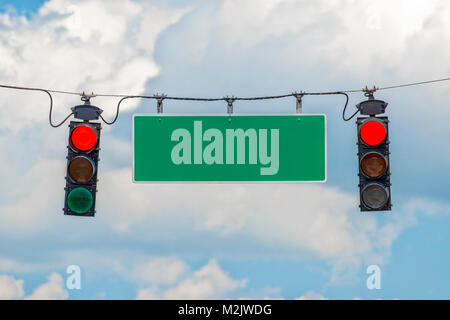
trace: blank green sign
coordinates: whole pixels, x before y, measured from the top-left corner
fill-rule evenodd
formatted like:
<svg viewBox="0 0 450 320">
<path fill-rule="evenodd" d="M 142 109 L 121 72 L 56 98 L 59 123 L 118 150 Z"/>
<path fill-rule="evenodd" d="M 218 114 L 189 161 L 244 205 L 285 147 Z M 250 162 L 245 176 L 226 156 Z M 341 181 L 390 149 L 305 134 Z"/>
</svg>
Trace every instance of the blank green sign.
<svg viewBox="0 0 450 320">
<path fill-rule="evenodd" d="M 326 115 L 297 115 L 195 115 L 181 116 L 159 115 L 133 115 L 133 178 L 135 182 L 240 182 L 288 181 L 326 182 Z"/>
</svg>

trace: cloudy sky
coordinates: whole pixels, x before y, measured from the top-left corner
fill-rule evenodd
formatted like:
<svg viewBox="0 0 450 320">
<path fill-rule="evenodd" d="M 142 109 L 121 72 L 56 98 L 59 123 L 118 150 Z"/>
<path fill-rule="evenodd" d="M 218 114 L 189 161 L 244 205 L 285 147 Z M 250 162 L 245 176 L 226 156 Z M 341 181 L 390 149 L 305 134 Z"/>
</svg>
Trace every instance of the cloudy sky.
<svg viewBox="0 0 450 320">
<path fill-rule="evenodd" d="M 131 182 L 131 121 L 133 113 L 155 113 L 155 101 L 125 101 L 118 122 L 102 131 L 96 218 L 63 216 L 65 163 L 68 128 L 64 125 L 54 130 L 48 124 L 48 98 L 43 93 L 0 90 L 0 298 L 5 299 L 176 299 L 250 298 L 375 299 L 447 299 L 450 294 L 450 162 L 450 84 L 444 82 L 434 85 L 382 91 L 375 96 L 389 102 L 393 209 L 390 213 L 362 214 L 358 210 L 356 139 L 355 123 L 341 121 L 342 97 L 305 97 L 303 106 L 306 113 L 326 113 L 328 118 L 328 180 L 326 184 L 214 185 L 144 185 Z M 0 0 L 0 83 L 83 92 L 134 94 L 166 93 L 170 95 L 212 97 L 230 95 L 249 96 L 283 94 L 295 91 L 359 89 L 366 85 L 383 86 L 450 76 L 450 2 L 443 0 L 315 0 L 246 0 L 198 1 L 78 0 L 20 1 Z M 235 113 L 294 113 L 294 98 L 274 101 L 235 103 Z M 225 113 L 226 104 L 166 101 L 166 113 Z M 54 122 L 60 121 L 80 99 L 76 96 L 55 95 Z M 381 271 L 381 290 L 369 290 L 366 285 L 368 266 L 377 264 Z M 81 289 L 68 289 L 66 268 L 74 264 L 81 268 Z M 92 103 L 104 109 L 105 118 L 113 118 L 117 98 L 95 98 Z M 359 93 L 350 96 L 350 109 L 365 98 Z"/>
</svg>

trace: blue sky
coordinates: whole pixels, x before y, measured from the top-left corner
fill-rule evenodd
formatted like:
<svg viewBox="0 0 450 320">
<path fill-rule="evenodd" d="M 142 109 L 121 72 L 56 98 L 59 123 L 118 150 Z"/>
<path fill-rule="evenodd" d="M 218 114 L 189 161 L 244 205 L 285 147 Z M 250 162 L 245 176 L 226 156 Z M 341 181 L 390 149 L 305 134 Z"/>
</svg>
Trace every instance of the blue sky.
<svg viewBox="0 0 450 320">
<path fill-rule="evenodd" d="M 65 161 L 68 129 L 65 125 L 55 130 L 48 125 L 47 99 L 41 94 L 1 90 L 0 111 L 1 176 L 0 189 L 0 298 L 103 299 L 210 298 L 447 299 L 450 294 L 450 248 L 449 147 L 450 94 L 448 82 L 435 85 L 377 92 L 376 97 L 389 102 L 393 210 L 389 213 L 365 214 L 358 212 L 356 133 L 355 122 L 341 120 L 342 97 L 305 97 L 303 109 L 307 113 L 326 113 L 328 118 L 328 182 L 322 185 L 136 185 L 131 182 L 131 114 L 156 112 L 155 101 L 128 101 L 116 124 L 103 130 L 96 217 L 92 219 L 62 216 Z M 152 1 L 49 0 L 45 1 L 0 1 L 0 83 L 102 93 L 156 94 L 210 97 L 230 95 L 249 96 L 283 94 L 301 90 L 318 91 L 353 89 L 448 77 L 450 73 L 450 5 L 445 1 L 296 1 L 292 0 Z M 235 113 L 294 113 L 295 99 L 262 102 L 240 102 L 235 105 Z M 166 113 L 225 113 L 226 104 L 166 101 Z M 79 100 L 74 96 L 56 95 L 54 121 L 62 119 Z M 81 269 L 82 289 L 73 291 L 65 286 L 68 265 L 78 265 Z M 366 268 L 377 264 L 381 270 L 381 290 L 368 290 Z M 104 109 L 105 117 L 113 118 L 116 100 L 98 97 L 92 102 Z M 350 96 L 349 113 L 355 104 L 365 99 L 360 93 Z"/>
</svg>

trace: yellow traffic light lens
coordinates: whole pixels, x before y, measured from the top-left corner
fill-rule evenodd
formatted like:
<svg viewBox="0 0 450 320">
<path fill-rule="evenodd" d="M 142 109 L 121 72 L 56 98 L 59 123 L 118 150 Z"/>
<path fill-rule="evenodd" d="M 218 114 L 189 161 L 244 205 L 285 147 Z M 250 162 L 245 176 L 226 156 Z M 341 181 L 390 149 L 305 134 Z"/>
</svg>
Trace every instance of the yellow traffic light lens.
<svg viewBox="0 0 450 320">
<path fill-rule="evenodd" d="M 95 172 L 95 166 L 92 160 L 88 158 L 83 156 L 79 156 L 72 159 L 68 167 L 69 177 L 74 181 L 78 183 L 85 183 L 91 180 Z"/>
<path fill-rule="evenodd" d="M 387 162 L 384 156 L 377 152 L 370 152 L 363 156 L 360 164 L 363 172 L 366 176 L 371 178 L 375 178 L 379 177 L 385 173 L 387 169 Z"/>
<path fill-rule="evenodd" d="M 371 183 L 373 184 L 368 184 L 362 191 L 362 197 L 364 204 L 368 207 L 372 209 L 379 209 L 384 206 L 387 202 L 389 197 L 389 194 L 387 189 L 381 185 L 376 183 Z"/>
</svg>

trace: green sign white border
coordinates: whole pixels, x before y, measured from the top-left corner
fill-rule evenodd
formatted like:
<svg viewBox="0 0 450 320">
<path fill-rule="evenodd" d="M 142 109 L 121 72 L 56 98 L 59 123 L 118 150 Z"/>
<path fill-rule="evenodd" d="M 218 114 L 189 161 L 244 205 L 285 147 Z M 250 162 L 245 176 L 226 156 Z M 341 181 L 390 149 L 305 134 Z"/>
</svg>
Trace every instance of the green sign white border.
<svg viewBox="0 0 450 320">
<path fill-rule="evenodd" d="M 303 184 L 326 183 L 327 179 L 328 166 L 327 159 L 328 156 L 327 151 L 327 116 L 325 113 L 309 114 L 300 113 L 278 114 L 201 114 L 171 114 L 165 113 L 157 114 L 137 113 L 132 115 L 132 182 L 138 184 Z M 134 146 L 135 138 L 134 136 L 135 132 L 134 127 L 135 121 L 134 117 L 144 117 L 142 116 L 153 117 L 190 116 L 214 116 L 233 117 L 240 116 L 238 117 L 247 116 L 268 116 L 272 117 L 277 116 L 324 116 L 325 126 L 324 124 L 325 152 L 325 176 L 324 180 L 314 181 L 287 181 L 283 180 L 275 181 L 277 180 L 265 181 L 189 181 L 135 181 L 135 173 L 134 166 L 135 168 Z"/>
</svg>

